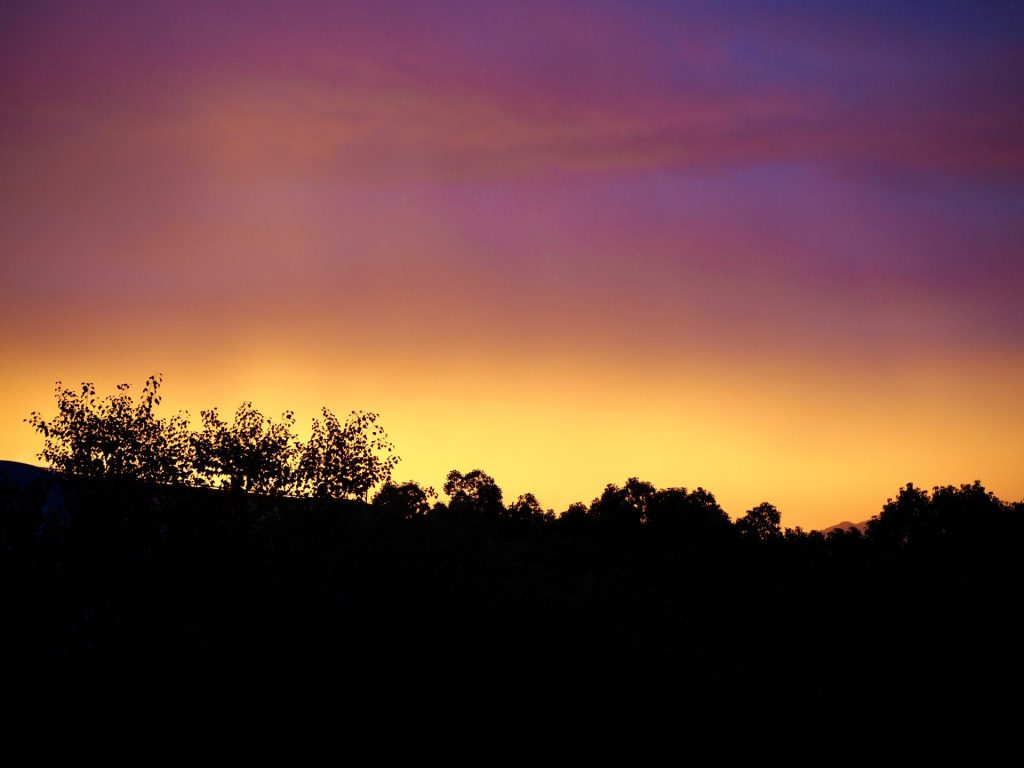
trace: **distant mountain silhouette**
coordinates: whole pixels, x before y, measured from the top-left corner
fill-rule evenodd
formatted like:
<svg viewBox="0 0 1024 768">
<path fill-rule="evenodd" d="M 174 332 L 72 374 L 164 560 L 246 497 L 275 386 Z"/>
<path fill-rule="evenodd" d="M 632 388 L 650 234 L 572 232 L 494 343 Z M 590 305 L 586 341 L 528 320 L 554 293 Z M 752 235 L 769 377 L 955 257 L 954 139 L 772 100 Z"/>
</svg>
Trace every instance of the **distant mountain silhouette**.
<svg viewBox="0 0 1024 768">
<path fill-rule="evenodd" d="M 863 534 L 867 528 L 868 520 L 866 520 L 856 523 L 846 520 L 840 522 L 822 529 L 821 528 L 821 533 L 827 535 L 832 532 L 837 530 L 846 531 L 851 528 L 855 528 Z"/>
</svg>

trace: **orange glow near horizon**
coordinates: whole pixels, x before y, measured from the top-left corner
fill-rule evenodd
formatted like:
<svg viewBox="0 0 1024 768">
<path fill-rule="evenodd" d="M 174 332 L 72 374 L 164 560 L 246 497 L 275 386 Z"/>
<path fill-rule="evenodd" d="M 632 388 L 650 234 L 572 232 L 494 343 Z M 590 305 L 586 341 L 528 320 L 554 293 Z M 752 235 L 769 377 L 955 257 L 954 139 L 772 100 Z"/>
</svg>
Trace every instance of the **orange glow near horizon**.
<svg viewBox="0 0 1024 768">
<path fill-rule="evenodd" d="M 407 369 L 383 360 L 299 367 L 306 358 L 300 350 L 271 363 L 260 357 L 165 368 L 163 414 L 215 406 L 229 414 L 242 399 L 249 399 L 268 416 L 294 408 L 302 435 L 323 404 L 340 414 L 354 408 L 377 410 L 402 459 L 395 476 L 439 487 L 449 469 L 483 468 L 495 476 L 509 501 L 529 490 L 555 511 L 598 496 L 604 485 L 636 474 L 661 486 L 706 487 L 734 518 L 765 499 L 782 509 L 784 525 L 818 529 L 845 519 L 866 520 L 907 481 L 926 487 L 979 480 L 1007 501 L 1024 497 L 1018 461 L 1009 444 L 1024 430 L 1024 420 L 1013 390 L 999 383 L 1020 381 L 1021 369 L 1007 370 L 997 361 L 978 361 L 985 387 L 937 365 L 917 364 L 872 381 L 852 380 L 842 371 L 814 374 L 794 368 L 706 366 L 698 372 L 683 366 L 664 367 L 653 379 L 641 373 L 609 376 L 591 361 L 557 361 L 520 370 L 510 363 L 472 372 L 473 360 L 446 366 L 424 362 L 413 379 Z M 52 411 L 52 397 L 39 372 L 16 388 L 4 388 L 3 414 Z M 14 418 L 2 423 L 0 449 L 7 458 L 32 462 L 42 439 Z M 101 391 L 113 390 L 117 362 L 96 365 Z"/>
</svg>

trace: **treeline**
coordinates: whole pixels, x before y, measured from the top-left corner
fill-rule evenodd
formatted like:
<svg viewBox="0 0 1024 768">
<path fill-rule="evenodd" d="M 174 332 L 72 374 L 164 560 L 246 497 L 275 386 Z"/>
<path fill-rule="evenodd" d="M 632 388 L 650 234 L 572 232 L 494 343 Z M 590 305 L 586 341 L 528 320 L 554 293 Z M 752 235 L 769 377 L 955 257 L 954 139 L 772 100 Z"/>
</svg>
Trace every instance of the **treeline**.
<svg viewBox="0 0 1024 768">
<path fill-rule="evenodd" d="M 270 422 L 246 404 L 229 423 L 210 410 L 193 430 L 184 414 L 163 422 L 153 414 L 160 378 L 153 378 L 135 403 L 123 387 L 111 398 L 97 398 L 92 387 L 58 391 L 58 417 L 29 419 L 47 440 L 43 454 L 61 473 L 40 471 L 22 481 L 0 479 L 0 599 L 7 628 L 0 636 L 7 697 L 26 713 L 47 712 L 46 719 L 132 711 L 151 721 L 161 706 L 177 715 L 208 709 L 210 723 L 270 712 L 276 733 L 284 714 L 323 719 L 346 755 L 357 744 L 451 764 L 453 755 L 475 765 L 558 757 L 568 764 L 645 764 L 710 752 L 724 759 L 746 749 L 761 764 L 861 764 L 897 744 L 916 750 L 961 737 L 975 750 L 1016 737 L 1018 712 L 1003 703 L 1024 681 L 1024 559 L 1024 504 L 1003 502 L 977 483 L 926 490 L 907 484 L 865 527 L 824 533 L 783 527 L 778 510 L 765 502 L 732 521 L 707 489 L 658 488 L 636 477 L 608 487 L 589 504 L 577 503 L 556 515 L 527 493 L 509 502 L 493 477 L 480 470 L 450 472 L 443 486 L 445 501 L 418 484 L 389 482 L 394 460 L 375 418 L 319 419 L 308 444 L 295 440 L 291 416 Z"/>
<path fill-rule="evenodd" d="M 216 408 L 201 411 L 199 429 L 192 429 L 187 411 L 165 419 L 156 415 L 162 378 L 159 374 L 148 377 L 137 403 L 129 393 L 129 384 L 118 384 L 116 394 L 99 397 L 93 384 L 85 381 L 78 390 L 56 385 L 57 416 L 48 420 L 35 411 L 25 420 L 46 440 L 39 457 L 56 470 L 71 475 L 128 479 L 166 484 L 224 487 L 255 494 L 365 499 L 370 489 L 387 482 L 399 458 L 373 412 L 352 411 L 343 422 L 325 406 L 321 419 L 313 419 L 311 437 L 305 444 L 296 438 L 294 412 L 286 411 L 278 421 L 265 416 L 248 401 L 238 407 L 231 422 L 221 418 Z"/>
<path fill-rule="evenodd" d="M 610 483 L 590 505 L 575 502 L 559 514 L 544 508 L 531 492 L 507 504 L 494 478 L 482 470 L 450 471 L 442 488 L 450 502 L 440 502 L 434 489 L 414 482 L 394 484 L 391 473 L 399 460 L 375 413 L 353 410 L 343 422 L 325 406 L 321 419 L 313 419 L 310 440 L 301 443 L 296 436 L 294 412 L 286 411 L 278 421 L 267 417 L 245 401 L 228 422 L 214 409 L 202 410 L 199 429 L 192 429 L 188 412 L 162 419 L 154 412 L 160 401 L 161 375 L 148 377 L 138 402 L 131 397 L 128 384 L 118 384 L 116 394 L 99 397 L 93 384 L 85 381 L 77 391 L 56 384 L 57 416 L 48 420 L 34 411 L 26 421 L 45 438 L 40 457 L 58 471 L 70 475 L 216 488 L 257 495 L 369 500 L 388 519 L 425 518 L 492 522 L 519 527 L 558 523 L 563 529 L 580 532 L 591 530 L 625 535 L 642 530 L 645 536 L 715 545 L 735 540 L 770 542 L 825 539 L 821 532 L 782 527 L 780 511 L 769 502 L 760 503 L 733 522 L 707 489 L 659 488 L 634 476 L 620 486 Z M 996 535 L 1011 519 L 1021 515 L 1022 505 L 1002 502 L 976 482 L 968 485 L 935 488 L 931 493 L 909 484 L 861 529 L 831 530 L 829 538 L 857 540 L 864 537 L 901 548 L 933 546 L 948 540 L 969 541 L 984 532 Z"/>
<path fill-rule="evenodd" d="M 386 485 L 371 504 L 387 511 L 387 518 L 430 516 L 437 519 L 488 520 L 505 525 L 504 530 L 524 530 L 546 524 L 572 536 L 654 544 L 678 551 L 689 551 L 696 547 L 712 552 L 730 549 L 735 545 L 757 544 L 759 550 L 787 551 L 790 547 L 840 546 L 850 550 L 861 544 L 881 552 L 928 553 L 983 547 L 987 542 L 1015 540 L 1024 532 L 1024 502 L 1005 503 L 976 481 L 968 485 L 935 487 L 931 492 L 908 483 L 863 527 L 836 528 L 827 532 L 782 527 L 779 509 L 764 501 L 733 521 L 706 489 L 662 488 L 636 478 L 629 478 L 623 485 L 609 484 L 589 506 L 576 502 L 557 517 L 550 511 L 544 511 L 531 493 L 506 506 L 501 505 L 502 493 L 493 478 L 478 469 L 465 474 L 452 470 L 444 487 L 452 502 L 427 505 L 427 494 L 413 482 L 400 486 Z"/>
</svg>

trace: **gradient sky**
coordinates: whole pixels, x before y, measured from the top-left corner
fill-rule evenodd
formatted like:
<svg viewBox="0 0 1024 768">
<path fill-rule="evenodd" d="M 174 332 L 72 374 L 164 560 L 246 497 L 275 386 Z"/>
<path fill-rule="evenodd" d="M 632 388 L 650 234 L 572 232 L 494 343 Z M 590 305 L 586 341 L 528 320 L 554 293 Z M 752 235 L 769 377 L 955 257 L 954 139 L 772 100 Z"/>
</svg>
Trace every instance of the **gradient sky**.
<svg viewBox="0 0 1024 768">
<path fill-rule="evenodd" d="M 528 490 L 557 511 L 633 474 L 663 486 L 708 487 L 734 518 L 764 499 L 780 506 L 784 525 L 811 527 L 867 518 L 907 481 L 926 486 L 980 480 L 1004 499 L 1024 498 L 1024 4 L 971 2 L 422 2 L 34 2 L 0 8 L 0 458 L 31 461 L 41 442 L 21 420 L 33 409 L 53 412 L 52 383 L 91 380 L 104 390 L 163 371 L 166 410 L 234 407 L 246 398 L 271 415 L 291 407 L 305 424 L 320 408 L 377 410 L 403 458 L 396 477 L 440 486 L 448 469 L 484 468 L 512 498 Z"/>
</svg>

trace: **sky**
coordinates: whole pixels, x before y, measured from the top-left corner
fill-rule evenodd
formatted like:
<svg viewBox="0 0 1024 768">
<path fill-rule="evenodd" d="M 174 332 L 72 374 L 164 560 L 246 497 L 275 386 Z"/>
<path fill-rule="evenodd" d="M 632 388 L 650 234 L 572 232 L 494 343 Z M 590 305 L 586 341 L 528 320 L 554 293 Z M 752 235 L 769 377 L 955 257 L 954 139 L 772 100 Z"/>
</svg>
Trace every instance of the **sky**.
<svg viewBox="0 0 1024 768">
<path fill-rule="evenodd" d="M 779 507 L 784 525 L 810 528 L 870 517 L 908 481 L 926 487 L 980 481 L 1005 500 L 1024 499 L 1024 4 L 975 2 L 469 2 L 35 2 L 0 8 L 0 458 L 34 462 L 42 440 L 22 421 L 31 411 L 54 412 L 53 383 L 95 382 L 102 392 L 162 372 L 165 414 L 216 406 L 229 413 L 245 399 L 273 417 L 291 408 L 304 429 L 321 408 L 376 411 L 402 459 L 395 476 L 439 487 L 449 469 L 485 469 L 511 499 L 528 490 L 556 511 L 635 475 L 661 486 L 706 487 L 734 518 L 766 499 Z"/>
</svg>

